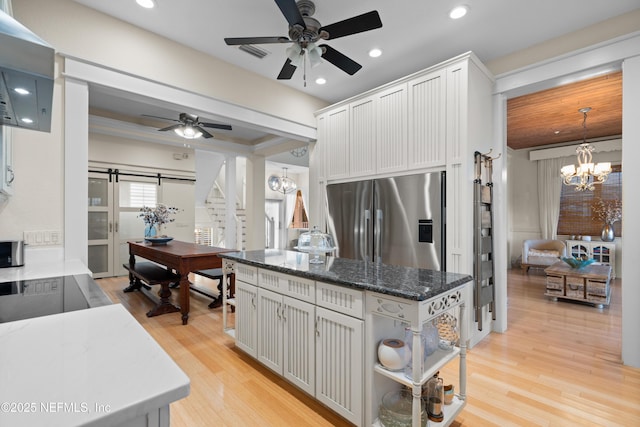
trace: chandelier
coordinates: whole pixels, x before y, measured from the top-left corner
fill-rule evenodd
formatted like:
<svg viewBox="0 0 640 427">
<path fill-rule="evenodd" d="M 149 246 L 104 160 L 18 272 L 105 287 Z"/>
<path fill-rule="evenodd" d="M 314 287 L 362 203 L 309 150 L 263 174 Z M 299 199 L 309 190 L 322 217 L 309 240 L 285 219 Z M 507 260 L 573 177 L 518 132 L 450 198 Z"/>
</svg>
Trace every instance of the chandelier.
<svg viewBox="0 0 640 427">
<path fill-rule="evenodd" d="M 576 147 L 576 151 L 578 160 L 578 166 L 573 165 L 567 165 L 561 168 L 561 173 L 565 185 L 571 185 L 576 186 L 575 191 L 595 190 L 594 184 L 601 184 L 606 181 L 611 171 L 611 166 L 610 162 L 605 162 L 594 164 L 592 161 L 592 152 L 595 148 L 586 142 L 586 136 L 587 130 L 586 126 L 587 114 L 592 108 L 588 107 L 577 110 L 583 114 L 583 143 Z"/>
<path fill-rule="evenodd" d="M 286 173 L 287 168 L 283 168 L 283 176 L 272 175 L 268 178 L 267 183 L 270 189 L 274 191 L 280 192 L 284 194 L 288 194 L 296 191 L 297 187 L 295 181 L 288 177 Z"/>
</svg>

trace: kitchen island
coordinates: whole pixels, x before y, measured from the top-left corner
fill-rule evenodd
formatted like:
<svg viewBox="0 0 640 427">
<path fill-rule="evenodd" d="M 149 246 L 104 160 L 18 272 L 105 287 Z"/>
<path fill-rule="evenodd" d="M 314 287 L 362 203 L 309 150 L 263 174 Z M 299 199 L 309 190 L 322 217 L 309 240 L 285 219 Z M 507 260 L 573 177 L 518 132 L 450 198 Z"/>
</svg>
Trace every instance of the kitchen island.
<svg viewBox="0 0 640 427">
<path fill-rule="evenodd" d="M 169 404 L 189 395 L 190 381 L 186 375 L 122 305 L 113 303 L 93 280 L 88 269 L 79 261 L 51 261 L 47 262 L 31 262 L 22 267 L 0 269 L 0 426 L 22 427 L 41 426 L 122 426 L 169 427 Z"/>
<path fill-rule="evenodd" d="M 380 264 L 328 256 L 323 264 L 310 264 L 308 254 L 281 250 L 261 250 L 220 254 L 226 273 L 236 273 L 236 292 L 234 298 L 228 301 L 223 291 L 224 330 L 236 339 L 236 346 L 356 425 L 379 425 L 378 412 L 382 397 L 389 392 L 408 386 L 413 392 L 413 426 L 421 426 L 420 419 L 422 385 L 447 363 L 459 357 L 460 375 L 453 403 L 444 408 L 445 421 L 432 425 L 449 425 L 464 406 L 466 389 L 466 327 L 459 331 L 459 346 L 439 349 L 423 359 L 421 335 L 424 326 L 445 314 L 456 319 L 458 325 L 464 325 L 465 287 L 471 283 L 471 276 L 460 274 Z M 411 343 L 411 370 L 418 375 L 407 377 L 403 371 L 390 371 L 378 363 L 377 350 L 380 341 L 387 338 L 404 339 L 406 335 Z M 227 321 L 227 303 L 235 305 L 234 325 Z"/>
<path fill-rule="evenodd" d="M 0 324 L 0 426 L 24 427 L 39 426 L 122 426 L 169 427 L 169 404 L 189 395 L 190 381 L 186 375 L 121 304 L 113 304 L 99 307 L 4 323 Z"/>
</svg>

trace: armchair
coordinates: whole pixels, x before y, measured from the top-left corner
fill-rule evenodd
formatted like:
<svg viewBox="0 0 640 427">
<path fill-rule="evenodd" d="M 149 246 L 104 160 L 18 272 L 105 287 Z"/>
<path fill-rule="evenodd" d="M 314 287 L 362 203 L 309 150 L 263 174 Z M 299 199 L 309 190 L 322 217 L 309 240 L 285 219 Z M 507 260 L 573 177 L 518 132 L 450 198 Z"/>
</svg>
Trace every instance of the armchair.
<svg viewBox="0 0 640 427">
<path fill-rule="evenodd" d="M 524 273 L 528 273 L 529 267 L 545 268 L 560 260 L 561 258 L 566 256 L 566 247 L 563 241 L 559 240 L 541 239 L 536 240 L 525 240 L 523 243 L 522 262 L 521 266 Z"/>
</svg>

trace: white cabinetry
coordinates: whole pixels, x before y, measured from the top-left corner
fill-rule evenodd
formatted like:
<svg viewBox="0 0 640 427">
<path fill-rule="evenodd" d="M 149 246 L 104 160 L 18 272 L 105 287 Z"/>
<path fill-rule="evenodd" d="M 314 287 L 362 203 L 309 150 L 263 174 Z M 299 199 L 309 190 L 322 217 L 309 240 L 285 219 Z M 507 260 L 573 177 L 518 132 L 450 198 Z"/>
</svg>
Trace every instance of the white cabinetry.
<svg viewBox="0 0 640 427">
<path fill-rule="evenodd" d="M 316 398 L 323 403 L 356 425 L 363 425 L 363 370 L 364 324 L 363 319 L 364 295 L 362 291 L 320 282 L 316 282 L 316 332 L 317 336 L 316 343 Z"/>
<path fill-rule="evenodd" d="M 236 279 L 235 306 L 236 306 L 235 329 L 236 346 L 253 357 L 257 357 L 257 287 Z"/>
<path fill-rule="evenodd" d="M 259 315 L 258 330 L 258 360 L 308 393 L 313 395 L 315 387 L 314 322 L 315 307 L 311 304 L 291 298 L 264 289 L 258 288 L 258 311 Z"/>
<path fill-rule="evenodd" d="M 362 425 L 363 415 L 363 365 L 364 329 L 363 322 L 364 292 L 319 282 L 266 269 L 252 267 L 224 260 L 225 272 L 236 272 L 235 313 L 235 328 L 225 328 L 225 332 L 234 337 L 239 348 L 356 425 Z M 226 320 L 226 303 L 222 315 Z"/>
<path fill-rule="evenodd" d="M 327 113 L 325 126 L 326 144 L 326 154 L 325 158 L 326 164 L 326 175 L 328 179 L 339 179 L 349 177 L 349 148 L 350 144 L 349 135 L 349 106 L 346 105 L 342 107 Z"/>
<path fill-rule="evenodd" d="M 408 165 L 409 169 L 414 169 L 445 166 L 446 160 L 445 156 L 446 152 L 444 144 L 445 139 L 446 119 L 445 101 L 446 97 L 446 70 L 438 70 L 408 81 Z"/>
<path fill-rule="evenodd" d="M 377 132 L 376 157 L 376 173 L 381 174 L 404 171 L 407 167 L 407 87 L 406 83 L 401 83 L 376 93 L 377 102 L 376 127 Z"/>
<path fill-rule="evenodd" d="M 235 269 L 226 262 L 222 262 L 227 273 L 235 272 L 235 297 L 230 302 L 236 307 L 235 316 L 235 327 L 229 328 L 227 325 L 226 308 L 227 310 L 226 298 L 227 292 L 224 292 L 223 301 L 223 310 L 225 314 L 223 321 L 224 325 L 224 330 L 235 338 L 237 347 L 253 357 L 257 357 L 257 268 L 244 265 L 236 265 Z M 229 277 L 225 275 L 225 280 Z"/>
<path fill-rule="evenodd" d="M 612 266 L 611 278 L 616 278 L 615 269 L 615 258 L 616 246 L 614 242 L 609 243 L 598 241 L 568 240 L 566 242 L 568 255 L 578 258 L 584 256 L 595 259 L 596 262 Z"/>
<path fill-rule="evenodd" d="M 350 104 L 350 138 L 349 142 L 350 176 L 354 177 L 361 176 L 366 176 L 375 173 L 376 161 L 376 97 L 368 97 Z"/>
</svg>

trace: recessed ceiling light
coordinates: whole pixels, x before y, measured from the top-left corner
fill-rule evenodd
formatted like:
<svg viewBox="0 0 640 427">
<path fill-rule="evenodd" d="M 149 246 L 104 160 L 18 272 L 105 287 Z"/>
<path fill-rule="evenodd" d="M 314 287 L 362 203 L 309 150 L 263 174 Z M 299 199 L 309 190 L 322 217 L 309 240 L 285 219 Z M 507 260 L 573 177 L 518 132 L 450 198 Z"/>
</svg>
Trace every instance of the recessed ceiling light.
<svg viewBox="0 0 640 427">
<path fill-rule="evenodd" d="M 369 56 L 373 58 L 377 58 L 377 57 L 381 56 L 382 52 L 380 49 L 376 48 L 369 50 Z"/>
<path fill-rule="evenodd" d="M 27 95 L 31 93 L 26 89 L 19 87 L 17 88 L 15 88 L 14 91 L 22 95 Z"/>
<path fill-rule="evenodd" d="M 155 3 L 154 0 L 136 0 L 137 4 L 142 7 L 148 9 L 153 8 L 155 7 Z"/>
<path fill-rule="evenodd" d="M 320 85 L 324 85 L 326 83 L 326 79 L 321 77 L 320 77 L 315 80 L 316 84 Z"/>
<path fill-rule="evenodd" d="M 450 11 L 449 16 L 452 19 L 457 19 L 461 18 L 467 14 L 468 10 L 468 6 L 464 5 L 461 5 L 454 8 Z"/>
<path fill-rule="evenodd" d="M 21 121 L 25 123 L 29 124 L 33 123 L 33 120 L 29 118 L 22 118 Z"/>
</svg>

